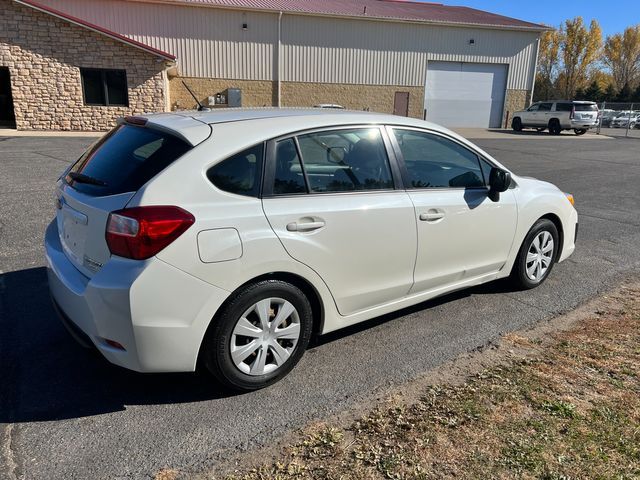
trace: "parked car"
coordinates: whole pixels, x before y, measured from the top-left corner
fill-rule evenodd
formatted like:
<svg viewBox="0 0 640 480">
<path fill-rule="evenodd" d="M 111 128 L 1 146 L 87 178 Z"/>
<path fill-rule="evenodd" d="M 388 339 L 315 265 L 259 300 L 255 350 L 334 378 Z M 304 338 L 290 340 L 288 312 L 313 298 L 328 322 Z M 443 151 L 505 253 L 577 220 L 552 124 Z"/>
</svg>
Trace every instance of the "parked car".
<svg viewBox="0 0 640 480">
<path fill-rule="evenodd" d="M 49 286 L 56 309 L 77 340 L 96 347 L 111 363 L 140 372 L 192 371 L 202 363 L 223 383 L 236 389 L 251 390 L 267 386 L 287 374 L 300 359 L 313 333 L 323 334 L 460 289 L 509 276 L 518 288 L 534 288 L 546 280 L 554 267 L 574 252 L 578 218 L 572 198 L 550 183 L 516 175 L 480 148 L 449 130 L 420 120 L 381 114 L 313 109 L 236 109 L 224 111 L 160 114 L 123 118 L 113 130 L 88 149 L 59 179 L 56 186 L 57 214 L 45 233 Z"/>
<path fill-rule="evenodd" d="M 525 110 L 513 113 L 512 128 L 516 131 L 520 131 L 524 128 L 535 128 L 539 131 L 543 131 L 547 128 L 551 134 L 558 135 L 564 130 L 569 130 L 573 129 L 577 135 L 582 135 L 589 129 L 597 126 L 598 122 L 598 107 L 595 102 L 579 101 L 549 101 L 535 103 Z"/>
<path fill-rule="evenodd" d="M 615 110 L 605 109 L 604 110 L 600 110 L 601 126 L 602 127 L 606 127 L 604 128 L 610 127 L 612 120 L 619 114 Z"/>
<path fill-rule="evenodd" d="M 640 112 L 632 111 L 624 111 L 622 112 L 618 112 L 617 116 L 611 121 L 611 128 L 625 128 L 633 129 L 640 124 Z"/>
</svg>

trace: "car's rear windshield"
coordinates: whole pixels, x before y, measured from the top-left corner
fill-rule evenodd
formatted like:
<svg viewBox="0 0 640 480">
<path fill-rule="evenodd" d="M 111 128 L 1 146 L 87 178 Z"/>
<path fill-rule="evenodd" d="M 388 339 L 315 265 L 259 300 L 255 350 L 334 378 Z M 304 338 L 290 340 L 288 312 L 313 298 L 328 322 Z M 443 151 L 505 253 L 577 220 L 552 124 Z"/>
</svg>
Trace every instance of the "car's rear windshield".
<svg viewBox="0 0 640 480">
<path fill-rule="evenodd" d="M 575 109 L 575 111 L 598 111 L 598 108 L 596 104 L 590 104 L 574 103 L 573 105 Z"/>
<path fill-rule="evenodd" d="M 170 134 L 148 128 L 126 125 L 118 126 L 89 148 L 69 170 L 65 178 L 66 182 L 78 191 L 93 196 L 104 196 L 136 191 L 157 174 L 189 150 L 191 146 L 182 140 Z"/>
</svg>

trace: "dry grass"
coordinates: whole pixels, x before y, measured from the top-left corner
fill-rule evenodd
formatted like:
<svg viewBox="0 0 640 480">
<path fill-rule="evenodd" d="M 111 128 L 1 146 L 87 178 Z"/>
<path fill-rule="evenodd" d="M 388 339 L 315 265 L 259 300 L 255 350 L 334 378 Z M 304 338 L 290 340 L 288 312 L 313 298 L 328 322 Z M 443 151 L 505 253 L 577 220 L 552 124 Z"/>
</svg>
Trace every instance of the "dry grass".
<svg viewBox="0 0 640 480">
<path fill-rule="evenodd" d="M 503 340 L 519 352 L 519 357 L 485 371 L 459 386 L 437 385 L 429 387 L 417 401 L 406 404 L 396 399 L 380 405 L 345 428 L 326 424 L 313 425 L 306 430 L 302 440 L 284 448 L 278 460 L 247 471 L 240 471 L 227 478 L 249 480 L 271 478 L 279 479 L 464 478 L 582 479 L 587 478 L 640 479 L 640 287 L 625 288 L 603 301 L 599 310 L 569 331 L 554 334 L 549 342 L 512 335 Z"/>
</svg>

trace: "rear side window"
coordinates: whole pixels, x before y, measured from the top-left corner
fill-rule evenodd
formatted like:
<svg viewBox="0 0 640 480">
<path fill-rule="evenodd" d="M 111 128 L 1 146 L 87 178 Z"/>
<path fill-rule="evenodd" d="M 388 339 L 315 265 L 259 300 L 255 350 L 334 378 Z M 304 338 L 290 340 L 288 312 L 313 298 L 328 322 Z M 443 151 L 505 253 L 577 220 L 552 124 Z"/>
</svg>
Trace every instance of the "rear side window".
<svg viewBox="0 0 640 480">
<path fill-rule="evenodd" d="M 207 177 L 217 188 L 230 193 L 247 196 L 258 197 L 259 195 L 261 178 L 263 154 L 264 151 L 263 144 L 259 144 L 232 156 L 210 168 L 207 173 Z"/>
<path fill-rule="evenodd" d="M 64 180 L 76 190 L 91 196 L 104 196 L 136 191 L 165 168 L 191 149 L 190 145 L 173 135 L 148 128 L 126 125 L 120 125 L 90 147 L 70 169 Z"/>
<path fill-rule="evenodd" d="M 277 143 L 276 148 L 276 165 L 273 192 L 275 194 L 294 194 L 307 192 L 304 176 L 299 156 L 293 139 L 287 139 Z"/>
<path fill-rule="evenodd" d="M 539 106 L 539 107 L 538 111 L 551 111 L 552 105 L 554 104 L 550 103 L 541 103 Z"/>
<path fill-rule="evenodd" d="M 556 111 L 563 112 L 571 112 L 573 108 L 573 105 L 570 103 L 557 103 L 556 106 Z"/>
</svg>

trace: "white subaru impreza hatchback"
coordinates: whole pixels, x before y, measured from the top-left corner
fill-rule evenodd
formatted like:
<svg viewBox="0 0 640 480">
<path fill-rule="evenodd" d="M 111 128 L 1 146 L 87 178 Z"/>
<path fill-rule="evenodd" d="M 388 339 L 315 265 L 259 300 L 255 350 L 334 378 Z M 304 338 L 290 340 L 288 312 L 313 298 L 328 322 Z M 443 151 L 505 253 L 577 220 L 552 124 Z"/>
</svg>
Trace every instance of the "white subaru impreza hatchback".
<svg viewBox="0 0 640 480">
<path fill-rule="evenodd" d="M 141 372 L 193 371 L 201 363 L 226 385 L 243 390 L 262 388 L 286 375 L 300 359 L 312 335 L 330 332 L 459 289 L 510 276 L 518 288 L 534 288 L 546 279 L 554 266 L 574 252 L 578 221 L 572 198 L 549 183 L 514 175 L 485 152 L 449 130 L 418 120 L 366 112 L 268 109 L 231 109 L 217 112 L 188 112 L 123 118 L 114 129 L 88 149 L 57 182 L 57 215 L 45 233 L 49 285 L 56 309 L 72 334 L 82 343 L 93 345 L 112 363 Z"/>
</svg>

